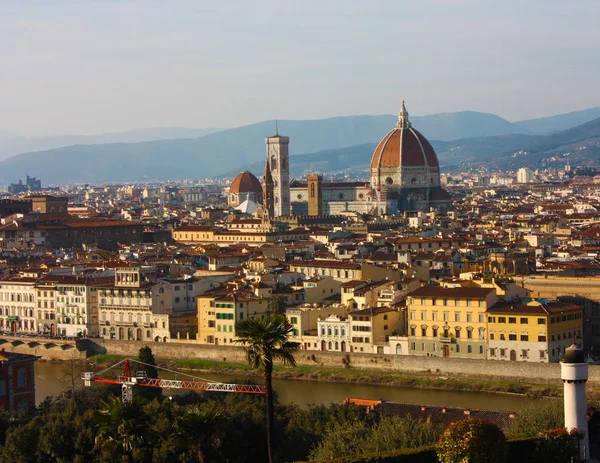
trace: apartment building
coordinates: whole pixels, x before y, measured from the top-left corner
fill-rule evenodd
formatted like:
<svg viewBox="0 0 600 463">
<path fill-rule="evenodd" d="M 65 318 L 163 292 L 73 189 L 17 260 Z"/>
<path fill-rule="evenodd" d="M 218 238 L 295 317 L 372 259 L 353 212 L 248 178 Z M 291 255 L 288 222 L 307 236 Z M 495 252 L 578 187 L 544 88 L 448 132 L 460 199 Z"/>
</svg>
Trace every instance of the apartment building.
<svg viewBox="0 0 600 463">
<path fill-rule="evenodd" d="M 497 302 L 496 290 L 492 288 L 423 286 L 409 294 L 407 308 L 409 316 L 408 325 L 409 331 L 408 336 L 411 355 L 474 358 L 486 359 L 487 337 L 486 311 Z"/>
<path fill-rule="evenodd" d="M 488 359 L 530 362 L 558 362 L 564 354 L 566 348 L 575 342 L 581 340 L 583 331 L 583 308 L 577 305 L 542 299 L 526 299 L 516 303 L 500 302 L 489 308 L 487 312 L 489 345 Z"/>
<path fill-rule="evenodd" d="M 35 334 L 38 332 L 35 301 L 36 289 L 35 287 L 36 279 L 32 278 L 12 278 L 5 280 L 0 280 L 0 330 L 9 331 L 15 333 L 28 333 Z"/>
<path fill-rule="evenodd" d="M 243 293 L 234 293 L 225 295 L 202 295 L 197 297 L 198 315 L 198 328 L 197 343 L 217 345 L 232 345 L 236 337 L 235 326 L 237 322 L 249 317 L 258 317 L 263 318 L 271 313 L 269 307 L 270 299 Z"/>
<path fill-rule="evenodd" d="M 55 303 L 56 299 L 55 282 L 42 279 L 36 283 L 36 312 L 37 330 L 38 334 L 53 335 L 53 336 L 58 334 L 56 315 L 56 308 Z"/>
<path fill-rule="evenodd" d="M 349 352 L 351 343 L 350 317 L 332 314 L 322 318 L 319 318 L 317 323 L 318 343 L 321 351 Z"/>
<path fill-rule="evenodd" d="M 389 337 L 400 332 L 403 324 L 402 319 L 402 312 L 390 307 L 377 307 L 349 312 L 350 329 L 351 337 L 350 342 L 351 352 L 383 353 L 384 346 L 389 345 Z"/>
<path fill-rule="evenodd" d="M 114 282 L 110 284 L 101 284 L 97 286 L 98 307 L 100 326 L 100 336 L 109 339 L 155 341 L 167 342 L 170 338 L 169 323 L 169 316 L 173 313 L 171 287 L 168 283 L 156 280 L 152 269 L 132 268 L 116 268 Z"/>
</svg>

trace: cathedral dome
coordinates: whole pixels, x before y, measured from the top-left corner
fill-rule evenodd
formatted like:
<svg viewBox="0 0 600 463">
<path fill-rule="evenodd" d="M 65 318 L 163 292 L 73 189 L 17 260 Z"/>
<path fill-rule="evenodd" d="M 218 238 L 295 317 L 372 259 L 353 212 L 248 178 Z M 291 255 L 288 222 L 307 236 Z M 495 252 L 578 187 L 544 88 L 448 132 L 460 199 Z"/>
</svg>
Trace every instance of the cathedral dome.
<svg viewBox="0 0 600 463">
<path fill-rule="evenodd" d="M 390 168 L 413 167 L 439 168 L 437 156 L 433 148 L 424 136 L 412 127 L 408 119 L 408 113 L 402 101 L 402 108 L 399 114 L 399 119 L 396 127 L 386 134 L 375 149 L 372 159 L 371 166 L 371 170 L 376 170 Z"/>
<path fill-rule="evenodd" d="M 251 172 L 245 171 L 236 176 L 232 183 L 230 187 L 229 193 L 234 194 L 253 193 L 258 195 L 262 195 L 262 187 L 258 179 Z"/>
</svg>

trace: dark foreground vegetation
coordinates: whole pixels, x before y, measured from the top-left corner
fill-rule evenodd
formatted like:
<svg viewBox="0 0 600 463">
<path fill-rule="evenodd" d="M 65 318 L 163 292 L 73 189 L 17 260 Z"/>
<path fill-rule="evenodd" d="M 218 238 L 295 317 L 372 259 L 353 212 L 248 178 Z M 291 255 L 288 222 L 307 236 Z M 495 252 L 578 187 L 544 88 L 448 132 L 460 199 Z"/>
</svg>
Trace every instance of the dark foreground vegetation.
<svg viewBox="0 0 600 463">
<path fill-rule="evenodd" d="M 0 419 L 0 461 L 17 463 L 66 462 L 264 462 L 268 460 L 265 432 L 265 397 L 236 394 L 190 394 L 169 398 L 165 396 L 150 398 L 142 387 L 135 391 L 132 404 L 122 404 L 117 390 L 99 386 L 45 400 L 32 417 L 11 417 L 3 414 Z M 278 462 L 311 461 L 436 462 L 436 446 L 443 431 L 440 426 L 407 418 L 387 416 L 374 412 L 367 413 L 364 407 L 333 404 L 302 409 L 297 406 L 278 404 L 275 396 L 273 436 L 273 459 Z M 510 461 L 518 461 L 518 455 L 527 455 L 528 461 L 568 461 L 553 458 L 573 453 L 568 436 L 539 434 L 546 430 L 560 426 L 562 421 L 561 402 L 548 400 L 529 410 L 503 431 L 508 439 L 507 449 L 501 451 L 500 442 L 486 442 L 482 448 L 497 448 L 500 455 L 506 454 Z M 497 439 L 498 432 L 493 431 L 491 439 Z M 475 458 L 463 461 L 482 461 Z"/>
</svg>

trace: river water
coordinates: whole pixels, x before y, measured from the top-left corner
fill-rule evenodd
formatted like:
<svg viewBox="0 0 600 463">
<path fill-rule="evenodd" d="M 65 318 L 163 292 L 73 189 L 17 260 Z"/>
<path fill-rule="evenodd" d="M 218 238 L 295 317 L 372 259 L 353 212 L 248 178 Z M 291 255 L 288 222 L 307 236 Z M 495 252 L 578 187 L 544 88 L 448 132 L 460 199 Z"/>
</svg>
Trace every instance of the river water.
<svg viewBox="0 0 600 463">
<path fill-rule="evenodd" d="M 534 402 L 538 399 L 517 395 L 480 392 L 470 392 L 387 386 L 333 383 L 298 380 L 274 379 L 274 387 L 281 403 L 294 403 L 304 407 L 313 404 L 341 403 L 345 398 L 380 399 L 388 401 L 429 405 L 511 411 L 518 412 L 524 406 Z M 77 388 L 82 387 L 81 372 L 97 370 L 97 368 L 83 363 L 59 363 L 37 362 L 35 367 L 36 371 L 36 398 L 38 405 L 47 395 L 56 395 L 67 389 L 71 388 L 74 383 Z M 206 373 L 201 373 L 200 376 L 205 379 L 222 382 L 246 382 L 249 378 Z M 186 376 L 168 373 L 160 377 L 167 379 L 190 379 Z M 164 389 L 163 394 L 176 395 L 182 391 Z M 261 381 L 261 377 L 255 377 L 254 381 Z M 92 387 L 102 387 L 92 383 Z"/>
</svg>

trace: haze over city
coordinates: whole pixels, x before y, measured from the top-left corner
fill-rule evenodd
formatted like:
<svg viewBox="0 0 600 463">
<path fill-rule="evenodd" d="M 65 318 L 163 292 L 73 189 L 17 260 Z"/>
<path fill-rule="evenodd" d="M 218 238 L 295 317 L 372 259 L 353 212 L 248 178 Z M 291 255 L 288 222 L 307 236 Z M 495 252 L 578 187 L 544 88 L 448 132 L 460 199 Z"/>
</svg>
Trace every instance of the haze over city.
<svg viewBox="0 0 600 463">
<path fill-rule="evenodd" d="M 0 77 L 0 132 L 27 136 L 57 134 L 91 134 L 145 127 L 232 127 L 270 119 L 313 119 L 356 114 L 396 114 L 401 98 L 406 98 L 414 115 L 470 110 L 494 113 L 512 121 L 574 111 L 600 105 L 597 83 L 600 72 L 600 35 L 596 32 L 600 3 L 592 1 L 485 1 L 365 2 L 355 1 L 251 2 L 145 1 L 141 2 L 43 0 L 24 1 L 4 0 L 0 5 L 0 55 L 3 61 Z"/>
</svg>

